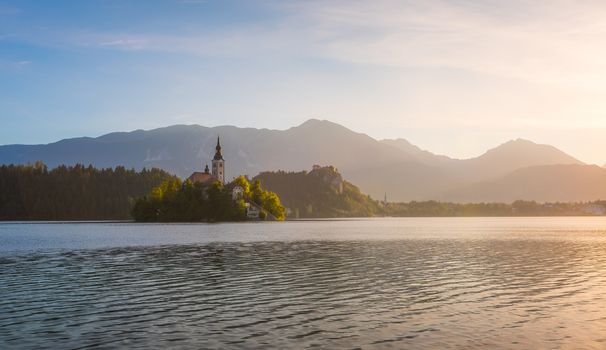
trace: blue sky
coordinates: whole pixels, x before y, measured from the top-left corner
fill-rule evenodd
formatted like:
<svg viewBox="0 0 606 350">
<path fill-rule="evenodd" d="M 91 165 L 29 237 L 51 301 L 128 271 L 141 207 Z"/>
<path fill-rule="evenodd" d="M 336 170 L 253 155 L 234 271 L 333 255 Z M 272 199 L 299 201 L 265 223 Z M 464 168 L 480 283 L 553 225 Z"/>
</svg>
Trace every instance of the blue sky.
<svg viewBox="0 0 606 350">
<path fill-rule="evenodd" d="M 376 138 L 403 138 L 432 151 L 462 158 L 476 155 L 507 140 L 520 137 L 554 145 L 585 161 L 602 164 L 606 161 L 606 75 L 606 4 L 599 1 L 422 1 L 377 0 L 373 1 L 218 1 L 206 0 L 124 1 L 0 1 L 0 144 L 25 143 L 46 143 L 68 137 L 101 135 L 108 132 L 152 128 L 175 124 L 230 125 L 285 129 L 311 118 L 329 119 Z"/>
</svg>

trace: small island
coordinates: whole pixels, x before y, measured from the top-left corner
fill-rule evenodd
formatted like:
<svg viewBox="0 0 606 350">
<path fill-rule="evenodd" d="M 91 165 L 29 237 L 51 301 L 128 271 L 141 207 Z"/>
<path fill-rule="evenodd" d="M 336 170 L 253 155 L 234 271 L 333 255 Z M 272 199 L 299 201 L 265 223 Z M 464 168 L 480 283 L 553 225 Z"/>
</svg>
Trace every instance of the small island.
<svg viewBox="0 0 606 350">
<path fill-rule="evenodd" d="M 166 180 L 159 186 L 154 188 L 150 195 L 140 198 L 135 202 L 132 212 L 132 216 L 136 221 L 149 222 L 204 222 L 262 220 L 282 221 L 285 217 L 285 209 L 276 193 L 264 190 L 259 180 L 251 182 L 244 176 L 239 176 L 229 183 L 225 182 L 225 161 L 222 155 L 219 136 L 212 161 L 212 173 L 206 164 L 204 172 L 194 172 L 185 181 L 175 178 Z"/>
</svg>

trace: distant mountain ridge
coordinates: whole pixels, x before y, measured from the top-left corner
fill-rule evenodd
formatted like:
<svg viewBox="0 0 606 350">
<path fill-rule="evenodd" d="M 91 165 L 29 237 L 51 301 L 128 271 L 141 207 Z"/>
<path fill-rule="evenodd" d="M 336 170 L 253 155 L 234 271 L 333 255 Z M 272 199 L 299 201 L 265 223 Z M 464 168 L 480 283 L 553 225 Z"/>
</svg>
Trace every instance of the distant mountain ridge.
<svg viewBox="0 0 606 350">
<path fill-rule="evenodd" d="M 523 193 L 532 193 L 533 199 L 551 198 L 562 201 L 575 200 L 594 200 L 605 198 L 600 191 L 590 192 L 587 188 L 599 188 L 605 181 L 600 172 L 554 147 L 520 139 L 507 142 L 475 158 L 460 160 L 439 155 L 423 150 L 403 139 L 378 141 L 365 134 L 355 132 L 331 121 L 312 119 L 300 125 L 284 130 L 241 128 L 230 126 L 207 127 L 196 125 L 177 125 L 145 131 L 117 132 L 94 138 L 87 137 L 68 139 L 45 145 L 12 145 L 0 146 L 0 164 L 22 164 L 41 160 L 51 167 L 63 164 L 91 164 L 97 167 L 112 167 L 118 165 L 136 169 L 158 167 L 184 178 L 194 171 L 200 171 L 213 155 L 216 137 L 220 135 L 225 159 L 227 179 L 242 174 L 253 176 L 263 171 L 292 171 L 309 170 L 312 164 L 335 165 L 345 178 L 375 198 L 382 198 L 387 193 L 389 200 L 400 201 L 436 199 L 440 200 L 465 201 L 467 197 L 479 201 L 497 201 L 507 197 L 490 190 L 488 184 L 513 186 L 511 194 L 536 180 L 536 172 L 552 178 L 554 188 L 537 186 Z M 571 176 L 556 176 L 565 168 L 551 167 L 557 165 L 576 165 L 565 169 Z M 569 191 L 556 191 L 556 188 L 569 188 Z M 573 195 L 576 188 L 583 196 Z M 579 179 L 593 182 L 580 184 Z M 585 173 L 597 174 L 586 178 Z"/>
<path fill-rule="evenodd" d="M 483 202 L 489 197 L 491 201 L 508 203 L 518 200 L 533 200 L 543 202 L 560 202 L 565 201 L 572 202 L 591 201 L 606 198 L 606 169 L 593 165 L 567 164 L 569 165 L 550 165 L 536 166 L 519 169 L 507 175 L 491 181 L 478 182 L 465 186 L 444 194 L 443 199 L 459 202 Z"/>
<path fill-rule="evenodd" d="M 443 164 L 456 162 L 456 160 L 447 156 L 441 155 L 437 155 L 421 148 L 411 143 L 405 139 L 400 138 L 396 139 L 386 139 L 379 141 L 397 148 L 413 157 L 417 160 L 423 163 L 428 165 L 435 166 Z"/>
</svg>

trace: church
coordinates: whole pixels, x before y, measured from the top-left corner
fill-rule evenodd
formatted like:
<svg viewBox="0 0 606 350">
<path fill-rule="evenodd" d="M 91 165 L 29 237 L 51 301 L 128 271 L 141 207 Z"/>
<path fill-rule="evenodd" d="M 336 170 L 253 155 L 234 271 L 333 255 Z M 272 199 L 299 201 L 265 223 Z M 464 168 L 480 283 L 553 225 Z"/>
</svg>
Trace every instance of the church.
<svg viewBox="0 0 606 350">
<path fill-rule="evenodd" d="M 209 172 L 208 163 L 205 167 L 204 172 L 195 172 L 190 175 L 187 180 L 189 180 L 194 183 L 198 182 L 205 184 L 210 184 L 218 181 L 222 184 L 225 184 L 225 161 L 222 155 L 220 141 L 219 137 L 217 137 L 217 144 L 215 148 L 215 154 L 212 160 L 212 172 Z"/>
<path fill-rule="evenodd" d="M 222 155 L 220 142 L 220 138 L 217 136 L 217 144 L 215 148 L 215 154 L 212 160 L 212 171 L 210 171 L 207 163 L 204 172 L 194 172 L 186 179 L 194 183 L 202 183 L 205 187 L 218 181 L 228 189 L 231 191 L 232 200 L 235 201 L 243 199 L 244 192 L 242 186 L 232 184 L 226 184 L 225 179 L 225 161 Z M 276 220 L 275 216 L 264 209 L 259 205 L 248 199 L 244 204 L 246 208 L 246 217 L 250 220 L 258 220 L 262 212 L 264 215 L 264 219 L 271 220 Z"/>
</svg>

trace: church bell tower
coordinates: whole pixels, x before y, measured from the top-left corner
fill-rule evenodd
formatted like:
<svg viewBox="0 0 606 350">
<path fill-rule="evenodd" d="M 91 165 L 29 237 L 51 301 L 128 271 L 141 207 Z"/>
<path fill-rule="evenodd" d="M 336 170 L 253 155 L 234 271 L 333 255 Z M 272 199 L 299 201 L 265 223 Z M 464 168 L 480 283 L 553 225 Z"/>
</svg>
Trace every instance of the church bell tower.
<svg viewBox="0 0 606 350">
<path fill-rule="evenodd" d="M 221 184 L 225 184 L 225 169 L 224 165 L 225 161 L 222 156 L 219 136 L 217 139 L 216 152 L 212 161 L 212 174 Z"/>
</svg>

